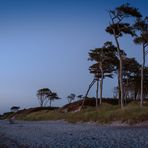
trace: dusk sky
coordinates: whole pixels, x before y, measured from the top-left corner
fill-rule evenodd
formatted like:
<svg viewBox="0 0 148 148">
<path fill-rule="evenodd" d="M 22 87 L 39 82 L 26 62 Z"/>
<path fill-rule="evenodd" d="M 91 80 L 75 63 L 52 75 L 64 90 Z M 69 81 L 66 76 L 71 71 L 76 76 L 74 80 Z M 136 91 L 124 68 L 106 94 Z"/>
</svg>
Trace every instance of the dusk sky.
<svg viewBox="0 0 148 148">
<path fill-rule="evenodd" d="M 114 42 L 113 37 L 106 33 L 105 29 L 109 22 L 109 17 L 107 11 L 116 7 L 124 3 L 128 2 L 133 6 L 139 8 L 140 12 L 145 16 L 147 15 L 148 0 L 0 0 L 0 114 L 4 112 L 9 111 L 11 106 L 19 106 L 22 108 L 27 108 L 37 106 L 39 105 L 36 95 L 38 89 L 47 87 L 54 91 L 56 91 L 62 99 L 58 101 L 53 102 L 54 106 L 62 105 L 67 103 L 66 96 L 74 92 L 76 95 L 85 94 L 89 84 L 93 80 L 93 75 L 90 74 L 88 69 L 92 62 L 88 61 L 88 53 L 90 49 L 97 47 L 101 47 L 103 43 L 109 40 Z M 120 39 L 121 46 L 127 53 L 128 57 L 135 57 L 141 64 L 141 53 L 140 46 L 134 45 L 132 38 L 127 36 Z M 113 87 L 117 85 L 116 77 L 113 79 L 105 79 L 104 85 L 103 96 L 108 97 L 112 97 L 113 93 Z M 88 96 L 95 96 L 95 91 L 93 88 Z M 148 59 L 145 65 L 148 66 Z"/>
</svg>

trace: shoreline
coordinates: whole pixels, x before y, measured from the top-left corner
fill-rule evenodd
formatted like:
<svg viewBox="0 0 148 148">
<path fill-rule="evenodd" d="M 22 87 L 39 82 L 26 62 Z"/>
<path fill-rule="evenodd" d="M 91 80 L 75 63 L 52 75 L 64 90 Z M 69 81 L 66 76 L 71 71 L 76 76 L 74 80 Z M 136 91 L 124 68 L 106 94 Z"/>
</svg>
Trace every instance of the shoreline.
<svg viewBox="0 0 148 148">
<path fill-rule="evenodd" d="M 10 123 L 8 119 L 3 119 L 5 120 L 0 120 L 0 121 L 4 122 L 2 121 L 6 121 L 8 124 L 12 125 L 10 124 L 18 124 L 22 122 L 25 123 L 33 122 L 31 123 L 35 122 L 33 123 L 37 123 L 52 122 L 50 123 L 54 122 L 59 123 L 76 124 L 86 124 L 90 125 L 88 124 L 99 126 L 115 127 L 148 127 L 148 120 L 146 121 L 141 122 L 137 123 L 132 123 L 132 124 L 125 122 L 118 121 L 114 121 L 109 123 L 101 123 L 92 121 L 86 122 L 82 121 L 76 122 L 70 122 L 63 119 L 59 120 L 31 120 L 33 121 L 27 120 L 15 120 L 14 123 Z"/>
<path fill-rule="evenodd" d="M 6 121 L 0 121 L 0 147 L 5 148 L 27 148 L 42 147 L 40 148 L 49 147 L 67 148 L 72 147 L 76 148 L 83 147 L 114 147 L 124 144 L 123 148 L 129 147 L 134 148 L 138 145 L 138 148 L 148 147 L 147 139 L 148 137 L 148 126 L 144 126 L 141 123 L 140 126 L 128 126 L 124 124 L 119 124 L 118 122 L 111 124 L 107 124 L 101 125 L 94 122 L 87 122 L 69 123 L 63 120 L 49 121 L 21 121 L 17 120 L 14 124 L 9 124 L 9 122 L 5 120 Z"/>
</svg>

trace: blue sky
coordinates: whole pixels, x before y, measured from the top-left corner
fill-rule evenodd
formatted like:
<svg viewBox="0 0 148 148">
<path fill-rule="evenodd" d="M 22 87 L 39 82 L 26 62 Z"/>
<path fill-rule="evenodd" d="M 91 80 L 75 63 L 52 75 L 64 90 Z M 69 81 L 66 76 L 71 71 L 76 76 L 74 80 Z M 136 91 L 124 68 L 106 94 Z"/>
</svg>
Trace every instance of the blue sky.
<svg viewBox="0 0 148 148">
<path fill-rule="evenodd" d="M 2 113 L 9 110 L 11 106 L 16 105 L 20 106 L 21 108 L 25 108 L 34 106 L 38 106 L 38 101 L 36 97 L 36 91 L 41 88 L 47 87 L 54 91 L 56 91 L 60 97 L 64 98 L 71 93 L 80 94 L 85 94 L 89 84 L 93 78 L 93 76 L 89 74 L 88 68 L 91 63 L 87 60 L 89 50 L 93 48 L 102 46 L 105 41 L 109 40 L 114 41 L 112 37 L 105 32 L 105 27 L 109 24 L 109 19 L 107 11 L 116 7 L 123 3 L 128 2 L 133 6 L 137 7 L 145 17 L 147 14 L 148 1 L 146 0 L 102 0 L 0 0 L 0 113 Z M 129 57 L 135 57 L 141 63 L 141 57 L 140 46 L 135 46 L 133 43 L 131 38 L 126 36 L 126 37 L 120 40 L 121 46 L 127 53 Z M 103 96 L 112 96 L 113 88 L 116 84 L 116 79 L 106 79 L 104 85 L 104 89 Z M 68 101 L 66 99 L 62 99 L 57 102 L 53 102 L 53 105 L 62 105 Z M 94 96 L 95 90 L 91 89 L 90 96 Z"/>
</svg>

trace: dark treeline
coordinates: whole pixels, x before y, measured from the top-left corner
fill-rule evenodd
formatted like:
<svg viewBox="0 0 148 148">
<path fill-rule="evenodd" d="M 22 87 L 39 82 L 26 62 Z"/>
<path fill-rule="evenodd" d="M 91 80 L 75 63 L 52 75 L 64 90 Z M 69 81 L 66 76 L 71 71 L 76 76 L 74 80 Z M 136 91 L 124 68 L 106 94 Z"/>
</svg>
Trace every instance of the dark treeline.
<svg viewBox="0 0 148 148">
<path fill-rule="evenodd" d="M 105 30 L 106 32 L 113 36 L 115 43 L 110 41 L 106 41 L 103 46 L 90 50 L 89 55 L 89 60 L 96 62 L 89 67 L 90 73 L 94 74 L 94 78 L 89 86 L 82 104 L 82 107 L 91 87 L 96 83 L 96 108 L 98 105 L 99 88 L 100 90 L 100 100 L 99 104 L 101 104 L 102 100 L 103 84 L 103 80 L 107 77 L 113 78 L 116 73 L 118 77 L 118 86 L 114 88 L 114 97 L 119 99 L 119 103 L 123 109 L 124 103 L 127 99 L 131 99 L 136 100 L 140 99 L 140 106 L 143 106 L 143 99 L 148 97 L 148 67 L 145 66 L 145 61 L 147 53 L 148 55 L 148 50 L 146 49 L 148 45 L 148 17 L 143 17 L 137 8 L 131 7 L 128 3 L 120 6 L 114 9 L 109 11 L 109 24 Z M 129 35 L 132 37 L 130 42 L 134 41 L 135 45 L 140 45 L 141 52 L 143 56 L 142 60 L 142 64 L 139 64 L 134 57 L 130 59 L 120 45 L 119 39 L 121 40 L 124 35 Z"/>
</svg>

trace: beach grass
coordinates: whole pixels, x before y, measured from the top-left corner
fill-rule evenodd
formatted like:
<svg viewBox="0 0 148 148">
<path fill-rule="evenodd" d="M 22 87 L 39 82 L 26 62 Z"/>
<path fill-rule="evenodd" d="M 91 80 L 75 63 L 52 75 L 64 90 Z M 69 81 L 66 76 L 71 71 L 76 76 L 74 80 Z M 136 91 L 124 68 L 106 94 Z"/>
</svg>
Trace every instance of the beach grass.
<svg viewBox="0 0 148 148">
<path fill-rule="evenodd" d="M 34 112 L 29 113 L 19 114 L 15 117 L 20 120 L 38 121 L 47 120 L 64 120 L 70 122 L 76 123 L 77 122 L 95 122 L 104 124 L 106 123 L 110 123 L 115 121 L 119 121 L 125 123 L 131 124 L 138 123 L 145 121 L 148 121 L 148 104 L 146 104 L 141 108 L 140 108 L 138 103 L 136 102 L 132 102 L 130 103 L 122 109 L 119 108 L 121 107 L 117 105 L 113 105 L 105 103 L 104 103 L 100 106 L 98 108 L 92 107 L 87 107 L 84 109 L 78 112 L 64 112 L 66 113 L 61 112 L 58 110 L 42 110 Z"/>
</svg>

